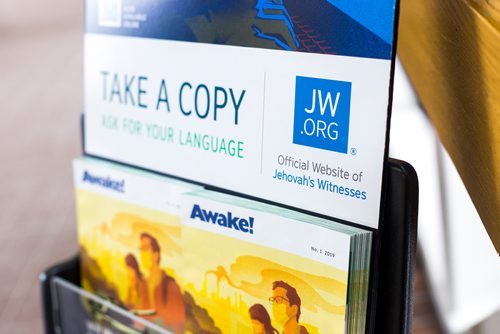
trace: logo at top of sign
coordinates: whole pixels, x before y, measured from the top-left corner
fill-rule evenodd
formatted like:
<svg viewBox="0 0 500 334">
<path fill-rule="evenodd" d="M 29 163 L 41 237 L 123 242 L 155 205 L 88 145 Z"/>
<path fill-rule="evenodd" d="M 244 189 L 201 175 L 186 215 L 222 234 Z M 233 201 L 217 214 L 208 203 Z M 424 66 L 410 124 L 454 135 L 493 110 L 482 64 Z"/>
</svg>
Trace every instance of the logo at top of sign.
<svg viewBox="0 0 500 334">
<path fill-rule="evenodd" d="M 117 28 L 121 27 L 122 23 L 122 0 L 98 0 L 98 22 L 99 26 L 104 27 L 110 27 Z"/>
<path fill-rule="evenodd" d="M 343 153 L 347 153 L 348 149 L 349 127 L 351 96 L 351 88 L 352 84 L 348 82 L 297 76 L 296 80 L 295 103 L 294 126 L 293 143 L 306 146 Z"/>
</svg>

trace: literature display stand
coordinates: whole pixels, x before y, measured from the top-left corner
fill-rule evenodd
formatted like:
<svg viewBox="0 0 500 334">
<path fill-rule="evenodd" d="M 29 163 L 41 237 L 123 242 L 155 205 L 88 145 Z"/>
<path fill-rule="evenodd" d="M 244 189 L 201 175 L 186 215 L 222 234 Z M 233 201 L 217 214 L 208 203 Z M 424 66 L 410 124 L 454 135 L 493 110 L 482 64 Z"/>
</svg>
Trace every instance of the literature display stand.
<svg viewBox="0 0 500 334">
<path fill-rule="evenodd" d="M 389 159 L 386 168 L 386 193 L 384 205 L 384 218 L 377 234 L 379 249 L 374 257 L 379 260 L 378 271 L 371 283 L 371 298 L 369 313 L 375 316 L 369 317 L 368 333 L 411 333 L 412 299 L 416 250 L 418 199 L 418 183 L 416 174 L 412 166 L 402 161 Z M 80 306 L 75 308 L 74 300 L 79 301 L 83 305 L 85 300 L 95 309 L 101 310 L 100 319 L 92 319 L 106 326 L 112 326 L 114 332 L 125 333 L 168 333 L 167 331 L 141 323 L 141 319 L 113 306 L 109 301 L 105 301 L 79 288 L 80 274 L 79 256 L 55 265 L 44 272 L 40 277 L 43 314 L 46 333 L 74 333 L 86 328 L 85 319 L 89 319 L 89 311 Z M 136 329 L 131 328 L 131 323 Z"/>
<path fill-rule="evenodd" d="M 412 293 L 415 262 L 418 201 L 418 180 L 410 164 L 387 157 L 399 4 L 398 0 L 380 0 L 378 7 L 372 4 L 349 6 L 318 0 L 313 5 L 302 1 L 217 1 L 167 2 L 126 0 L 87 0 L 85 38 L 85 96 L 82 138 L 84 157 L 73 162 L 80 255 L 45 271 L 40 277 L 46 333 L 169 333 L 216 334 L 279 332 L 274 326 L 288 333 L 411 333 Z"/>
</svg>

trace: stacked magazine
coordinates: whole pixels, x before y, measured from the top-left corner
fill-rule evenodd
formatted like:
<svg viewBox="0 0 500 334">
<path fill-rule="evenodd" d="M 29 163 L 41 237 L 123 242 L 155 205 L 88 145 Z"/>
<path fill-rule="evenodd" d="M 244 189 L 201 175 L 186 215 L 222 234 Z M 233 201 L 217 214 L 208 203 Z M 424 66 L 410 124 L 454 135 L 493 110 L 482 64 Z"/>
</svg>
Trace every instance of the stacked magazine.
<svg viewBox="0 0 500 334">
<path fill-rule="evenodd" d="M 259 333 L 311 334 L 324 333 L 364 333 L 369 316 L 370 274 L 375 272 L 372 250 L 380 219 L 383 167 L 386 156 L 396 0 L 365 2 L 338 1 L 198 0 L 86 0 L 85 27 L 85 99 L 83 129 L 85 158 L 76 159 L 74 169 L 82 286 L 85 290 L 86 328 L 88 332 L 148 333 L 157 332 L 204 334 Z M 112 306 L 107 314 L 95 306 L 99 301 Z M 125 322 L 120 319 L 127 314 L 132 316 Z"/>
<path fill-rule="evenodd" d="M 74 161 L 82 283 L 84 288 L 149 321 L 174 333 L 255 333 L 257 328 L 274 328 L 280 332 L 303 333 L 356 333 L 364 331 L 367 303 L 368 277 L 372 232 L 290 210 L 212 191 L 157 175 L 90 158 L 81 158 Z"/>
<path fill-rule="evenodd" d="M 190 293 L 201 307 L 207 310 L 222 333 L 261 333 L 254 328 L 275 328 L 281 333 L 363 333 L 367 304 L 368 276 L 372 232 L 264 204 L 210 191 L 200 191 L 184 195 L 182 204 L 184 276 L 186 283 L 186 293 Z"/>
</svg>

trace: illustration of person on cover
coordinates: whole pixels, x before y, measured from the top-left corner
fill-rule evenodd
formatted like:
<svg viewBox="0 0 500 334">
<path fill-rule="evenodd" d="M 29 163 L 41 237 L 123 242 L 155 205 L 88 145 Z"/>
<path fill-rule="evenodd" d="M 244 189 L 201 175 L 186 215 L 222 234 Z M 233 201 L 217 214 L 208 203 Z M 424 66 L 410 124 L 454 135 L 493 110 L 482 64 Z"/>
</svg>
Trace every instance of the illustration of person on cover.
<svg viewBox="0 0 500 334">
<path fill-rule="evenodd" d="M 185 319 L 185 313 L 183 297 L 181 290 L 174 278 L 166 274 L 160 267 L 160 246 L 156 238 L 147 233 L 140 234 L 140 246 L 141 264 L 147 272 L 146 280 L 148 289 L 148 298 L 150 302 L 150 306 L 156 311 L 156 315 L 148 318 L 173 331 L 177 334 L 184 333 Z"/>
<path fill-rule="evenodd" d="M 129 285 L 125 302 L 126 306 L 131 309 L 137 310 L 141 310 L 149 308 L 148 287 L 147 283 L 140 270 L 137 260 L 134 255 L 129 253 L 125 258 L 125 262 L 127 270 Z"/>
<path fill-rule="evenodd" d="M 283 281 L 276 281 L 272 283 L 273 296 L 268 299 L 272 305 L 272 312 L 274 320 L 278 323 L 283 326 L 281 333 L 284 334 L 308 334 L 308 330 L 303 326 L 299 324 L 299 320 L 301 312 L 301 300 L 295 288 Z"/>
<path fill-rule="evenodd" d="M 253 334 L 279 334 L 279 332 L 272 326 L 271 321 L 269 314 L 263 305 L 259 304 L 253 304 L 249 309 L 250 318 L 251 318 Z"/>
</svg>

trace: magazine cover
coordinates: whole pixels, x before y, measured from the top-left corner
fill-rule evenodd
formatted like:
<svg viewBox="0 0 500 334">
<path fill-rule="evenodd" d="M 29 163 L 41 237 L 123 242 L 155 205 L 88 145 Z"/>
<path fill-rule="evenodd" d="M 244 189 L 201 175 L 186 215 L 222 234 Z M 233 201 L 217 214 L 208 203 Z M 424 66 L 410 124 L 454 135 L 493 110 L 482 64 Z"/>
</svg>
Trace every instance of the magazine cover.
<svg viewBox="0 0 500 334">
<path fill-rule="evenodd" d="M 186 319 L 190 333 L 246 333 L 251 334 L 298 333 L 302 334 L 335 333 L 344 333 L 346 329 L 350 248 L 350 235 L 302 221 L 278 213 L 267 212 L 213 200 L 195 193 L 183 196 L 183 253 L 185 264 L 183 272 L 186 295 L 199 307 L 197 312 L 187 311 Z"/>
<path fill-rule="evenodd" d="M 87 154 L 121 162 L 352 222 L 372 228 L 378 228 L 383 169 L 386 152 L 392 77 L 396 0 L 191 0 L 86 0 L 85 65 L 85 150 Z M 183 158 L 172 164 L 172 156 Z"/>
<path fill-rule="evenodd" d="M 74 174 L 76 186 L 76 203 L 79 241 L 81 256 L 81 283 L 83 288 L 109 300 L 118 305 L 150 321 L 175 333 L 184 333 L 185 320 L 184 299 L 181 286 L 182 260 L 181 228 L 180 219 L 180 194 L 195 188 L 173 180 L 90 159 L 76 159 L 74 163 Z"/>
</svg>

